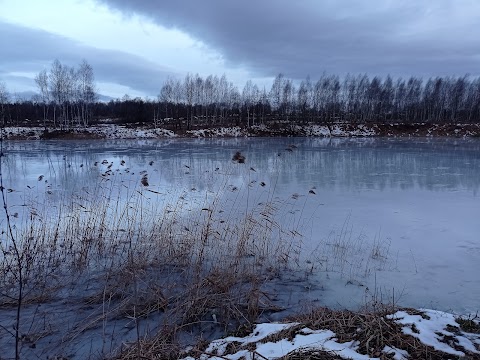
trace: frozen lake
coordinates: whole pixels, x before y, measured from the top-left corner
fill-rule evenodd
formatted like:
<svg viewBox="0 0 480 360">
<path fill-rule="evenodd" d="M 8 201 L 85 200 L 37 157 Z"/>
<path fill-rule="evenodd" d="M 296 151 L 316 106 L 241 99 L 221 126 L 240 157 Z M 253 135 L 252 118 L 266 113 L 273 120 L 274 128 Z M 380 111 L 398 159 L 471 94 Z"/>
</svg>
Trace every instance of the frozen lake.
<svg viewBox="0 0 480 360">
<path fill-rule="evenodd" d="M 25 205 L 41 212 L 84 191 L 104 186 L 109 182 L 125 189 L 122 197 L 140 186 L 143 175 L 148 175 L 148 188 L 163 195 L 159 206 L 180 196 L 191 200 L 185 216 L 215 199 L 240 211 L 267 201 L 276 202 L 278 220 L 286 229 L 301 232 L 300 266 L 311 271 L 282 288 L 271 289 L 278 292 L 278 300 L 294 307 L 302 300 L 321 305 L 355 308 L 373 300 L 393 301 L 402 306 L 423 307 L 469 314 L 480 309 L 480 140 L 470 139 L 352 139 L 256 138 L 250 139 L 74 141 L 36 142 L 7 142 L 4 173 L 5 187 L 14 190 L 8 194 L 10 211 L 19 215 L 13 219 L 15 226 L 20 227 L 25 219 Z M 233 163 L 231 159 L 235 151 L 241 151 L 246 158 L 245 164 Z M 155 192 L 146 202 L 156 202 Z"/>
</svg>

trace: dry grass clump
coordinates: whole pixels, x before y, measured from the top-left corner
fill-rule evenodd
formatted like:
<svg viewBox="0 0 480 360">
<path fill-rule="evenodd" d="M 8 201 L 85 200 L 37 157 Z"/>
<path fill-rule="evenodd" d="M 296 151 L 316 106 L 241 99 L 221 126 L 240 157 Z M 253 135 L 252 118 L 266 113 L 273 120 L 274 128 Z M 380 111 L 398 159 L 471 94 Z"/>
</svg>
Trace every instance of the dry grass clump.
<svg viewBox="0 0 480 360">
<path fill-rule="evenodd" d="M 459 324 L 461 329 L 466 332 L 480 334 L 480 319 L 477 312 L 477 314 L 469 316 L 457 318 L 456 321 Z"/>
<path fill-rule="evenodd" d="M 127 345 L 120 349 L 120 354 L 112 357 L 112 359 L 123 360 L 136 360 L 140 359 L 163 360 L 178 360 L 182 351 L 179 344 L 175 339 L 176 330 L 172 328 L 164 328 L 159 331 L 154 338 L 142 339 L 131 345 Z"/>
<path fill-rule="evenodd" d="M 336 334 L 339 343 L 355 341 L 358 343 L 358 352 L 362 354 L 382 359 L 390 359 L 391 356 L 382 352 L 385 346 L 406 350 L 412 359 L 421 359 L 438 360 L 451 359 L 456 357 L 444 353 L 424 344 L 414 337 L 404 334 L 401 326 L 385 316 L 393 313 L 391 306 L 385 306 L 384 308 L 373 311 L 356 312 L 345 310 L 334 310 L 322 307 L 315 309 L 308 313 L 302 314 L 288 318 L 286 321 L 294 321 L 302 323 L 302 325 L 315 330 L 330 329 Z M 415 309 L 403 309 L 412 315 L 423 315 L 421 312 Z M 480 359 L 477 354 L 467 354 L 466 359 Z M 288 356 L 284 359 L 295 359 L 304 354 L 292 354 L 293 357 Z M 285 334 L 276 334 L 277 337 L 285 336 Z M 460 350 L 465 352 L 465 348 Z"/>
</svg>

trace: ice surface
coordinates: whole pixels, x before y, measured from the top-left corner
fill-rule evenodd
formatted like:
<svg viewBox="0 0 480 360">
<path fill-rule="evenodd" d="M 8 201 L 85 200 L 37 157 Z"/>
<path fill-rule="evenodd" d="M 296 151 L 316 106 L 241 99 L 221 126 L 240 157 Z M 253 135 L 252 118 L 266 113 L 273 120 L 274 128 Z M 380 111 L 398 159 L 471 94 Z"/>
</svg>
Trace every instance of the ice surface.
<svg viewBox="0 0 480 360">
<path fill-rule="evenodd" d="M 146 171 L 151 190 L 161 193 L 162 203 L 154 203 L 156 195 L 152 193 L 149 204 L 152 210 L 185 195 L 187 212 L 202 208 L 209 198 L 217 198 L 224 206 L 252 208 L 255 204 L 273 201 L 279 210 L 278 219 L 286 227 L 303 235 L 301 253 L 302 267 L 309 269 L 297 291 L 278 293 L 279 301 L 288 301 L 287 306 L 297 307 L 304 300 L 324 305 L 355 308 L 371 301 L 395 301 L 398 305 L 433 308 L 465 314 L 477 312 L 480 295 L 480 277 L 477 272 L 480 253 L 480 201 L 478 191 L 480 187 L 480 142 L 476 139 L 317 139 L 295 138 L 237 139 L 188 139 L 87 141 L 7 142 L 4 177 L 5 187 L 13 190 L 7 194 L 11 211 L 20 215 L 12 220 L 19 226 L 25 205 L 33 205 L 39 212 L 52 210 L 72 193 L 78 194 L 112 183 L 121 184 L 125 195 L 140 186 L 141 172 Z M 246 156 L 246 164 L 232 163 L 231 158 L 237 150 Z M 102 176 L 110 165 L 112 175 Z"/>
<path fill-rule="evenodd" d="M 46 141 L 6 141 L 4 179 L 9 208 L 15 228 L 19 230 L 30 216 L 68 216 L 68 201 L 80 203 L 84 197 L 92 198 L 96 191 L 112 189 L 111 198 L 127 202 L 132 194 L 141 189 L 147 213 L 163 211 L 182 197 L 181 208 L 186 218 L 216 201 L 226 211 L 217 218 L 243 214 L 261 204 L 272 203 L 276 211 L 276 220 L 294 234 L 300 233 L 301 246 L 293 248 L 290 255 L 298 261 L 298 270 L 282 272 L 265 290 L 274 304 L 287 310 L 271 316 L 271 320 L 318 305 L 354 309 L 368 304 L 393 301 L 400 306 L 436 309 L 461 314 L 474 313 L 479 310 L 480 284 L 478 261 L 480 254 L 480 198 L 480 141 L 476 139 L 320 139 L 293 138 L 169 139 L 158 140 Z M 77 338 L 71 349 L 80 345 L 102 351 L 101 341 L 93 330 Z M 53 324 L 61 319 L 52 315 L 63 310 L 60 303 L 42 309 Z M 480 339 L 457 336 L 457 342 L 466 350 Z M 231 156 L 238 150 L 247 158 L 245 164 L 234 163 Z M 147 174 L 149 187 L 141 186 L 141 177 Z M 5 323 L 12 324 L 12 316 L 0 314 Z M 125 327 L 123 335 L 134 339 L 135 334 Z M 5 226 L 4 218 L 0 217 L 0 228 Z M 94 201 L 108 201 L 106 197 Z"/>
</svg>

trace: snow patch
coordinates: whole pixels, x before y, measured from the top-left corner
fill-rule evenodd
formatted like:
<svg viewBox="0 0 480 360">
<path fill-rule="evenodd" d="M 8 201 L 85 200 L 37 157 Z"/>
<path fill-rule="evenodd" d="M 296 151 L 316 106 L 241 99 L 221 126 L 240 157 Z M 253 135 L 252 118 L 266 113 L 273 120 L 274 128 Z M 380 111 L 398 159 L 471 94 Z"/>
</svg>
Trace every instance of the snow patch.
<svg viewBox="0 0 480 360">
<path fill-rule="evenodd" d="M 251 360 L 259 358 L 273 359 L 281 357 L 296 351 L 309 351 L 314 350 L 332 352 L 346 359 L 362 360 L 367 359 L 377 359 L 360 354 L 356 351 L 358 347 L 358 343 L 354 341 L 343 343 L 336 342 L 335 333 L 329 330 L 312 330 L 308 328 L 301 329 L 292 340 L 282 339 L 275 342 L 260 343 L 267 337 L 298 325 L 298 323 L 279 324 L 275 323 L 270 324 L 258 324 L 252 333 L 244 338 L 232 337 L 213 341 L 198 359 L 199 360 L 228 359 L 235 360 L 244 359 Z M 226 354 L 227 348 L 230 343 L 236 343 L 244 346 L 248 344 L 256 344 L 254 351 L 250 345 L 248 350 L 244 348 L 232 354 Z M 194 360 L 194 357 L 185 357 L 184 360 Z"/>
<path fill-rule="evenodd" d="M 2 129 L 1 130 L 3 136 L 8 139 L 11 138 L 23 138 L 31 140 L 36 140 L 40 139 L 41 134 L 44 132 L 44 128 L 40 127 L 7 127 Z"/>
<path fill-rule="evenodd" d="M 398 311 L 394 314 L 386 316 L 389 319 L 393 319 L 397 324 L 405 325 L 402 329 L 403 333 L 414 337 L 418 339 L 426 345 L 430 346 L 439 351 L 458 356 L 465 356 L 465 353 L 454 348 L 451 344 L 462 348 L 467 351 L 480 354 L 471 340 L 465 336 L 466 334 L 460 331 L 459 326 L 455 319 L 455 315 L 435 310 L 419 309 L 425 316 L 417 315 L 412 315 L 404 311 Z M 469 337 L 474 337 L 478 339 L 475 334 L 469 334 Z M 450 329 L 457 329 L 454 334 Z"/>
<path fill-rule="evenodd" d="M 205 351 L 206 354 L 211 354 L 221 356 L 225 354 L 227 347 L 230 343 L 239 343 L 244 345 L 259 342 L 267 337 L 292 327 L 298 325 L 298 323 L 288 323 L 284 324 L 276 323 L 266 323 L 262 324 L 258 324 L 250 335 L 242 338 L 238 337 L 229 337 L 222 339 L 215 340 L 211 342 Z M 206 359 L 211 359 L 216 357 L 210 357 L 210 355 L 202 355 L 201 360 Z M 233 359 L 235 357 L 228 357 Z"/>
<path fill-rule="evenodd" d="M 158 128 L 128 128 L 112 124 L 102 125 L 94 126 L 87 128 L 88 132 L 99 135 L 108 139 L 151 139 L 167 137 L 174 137 L 176 136 L 174 132 L 170 130 Z"/>
<path fill-rule="evenodd" d="M 396 360 L 407 360 L 409 357 L 409 355 L 407 351 L 400 349 L 399 349 L 395 347 L 385 346 L 383 350 L 384 353 L 389 354 L 393 354 L 393 359 Z"/>
<path fill-rule="evenodd" d="M 245 337 L 230 337 L 212 341 L 202 355 L 197 358 L 187 357 L 183 360 L 202 360 L 225 359 L 235 360 L 244 359 L 251 360 L 260 358 L 265 359 L 277 359 L 294 352 L 307 352 L 315 351 L 335 354 L 345 359 L 361 360 L 370 359 L 380 359 L 358 353 L 359 342 L 355 341 L 341 343 L 337 341 L 335 333 L 329 329 L 315 330 L 305 327 L 295 331 L 295 335 L 291 340 L 284 338 L 277 341 L 264 342 L 267 337 L 300 325 L 299 323 L 289 323 L 285 324 L 273 323 L 257 324 L 252 333 Z M 412 315 L 405 311 L 399 311 L 385 317 L 403 326 L 402 330 L 405 334 L 415 337 L 424 344 L 444 353 L 461 357 L 466 355 L 460 349 L 473 353 L 480 354 L 474 344 L 480 344 L 480 335 L 462 332 L 453 314 L 427 309 L 420 309 L 421 315 Z M 382 352 L 393 357 L 394 360 L 408 360 L 410 356 L 407 350 L 385 345 Z M 229 349 L 234 349 L 235 353 L 228 353 L 229 344 L 235 344 Z"/>
<path fill-rule="evenodd" d="M 201 138 L 210 137 L 241 137 L 246 136 L 245 132 L 239 127 L 219 127 L 221 128 L 204 129 L 194 130 L 190 130 L 185 133 L 193 137 L 203 137 Z"/>
<path fill-rule="evenodd" d="M 327 126 L 321 125 L 309 125 L 311 126 L 306 126 L 304 129 L 306 137 L 307 136 L 320 136 L 327 137 L 331 135 L 329 130 Z"/>
</svg>

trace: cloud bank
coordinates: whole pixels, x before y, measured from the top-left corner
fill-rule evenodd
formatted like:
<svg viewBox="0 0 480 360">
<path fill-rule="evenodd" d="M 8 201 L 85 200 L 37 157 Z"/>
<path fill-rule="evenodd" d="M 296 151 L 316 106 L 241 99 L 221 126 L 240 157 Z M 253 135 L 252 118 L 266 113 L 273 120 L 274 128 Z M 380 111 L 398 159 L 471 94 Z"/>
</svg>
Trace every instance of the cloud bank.
<svg viewBox="0 0 480 360">
<path fill-rule="evenodd" d="M 97 0 L 124 14 L 139 14 L 150 17 L 159 24 L 180 29 L 222 53 L 228 63 L 236 66 L 241 65 L 259 76 L 273 76 L 280 72 L 295 78 L 302 78 L 309 74 L 315 78 L 325 71 L 341 75 L 347 73 L 368 73 L 373 75 L 420 76 L 479 74 L 480 43 L 476 38 L 475 29 L 480 27 L 480 2 L 469 0 L 384 1 L 380 0 L 328 0 L 324 1 L 308 0 L 293 1 L 287 0 L 265 0 L 259 1 L 189 0 L 184 1 L 170 0 Z"/>
</svg>

